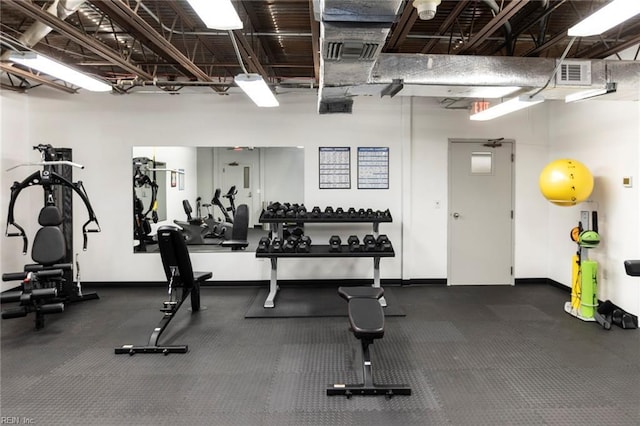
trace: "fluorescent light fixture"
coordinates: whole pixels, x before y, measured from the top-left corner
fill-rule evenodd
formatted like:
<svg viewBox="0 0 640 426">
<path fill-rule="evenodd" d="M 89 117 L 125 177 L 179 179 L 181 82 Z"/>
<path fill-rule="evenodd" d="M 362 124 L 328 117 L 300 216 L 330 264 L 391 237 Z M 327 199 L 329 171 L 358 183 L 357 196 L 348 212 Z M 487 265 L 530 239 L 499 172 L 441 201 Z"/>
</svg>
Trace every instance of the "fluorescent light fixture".
<svg viewBox="0 0 640 426">
<path fill-rule="evenodd" d="M 586 99 L 610 93 L 616 92 L 617 88 L 617 83 L 613 82 L 608 82 L 604 88 L 587 90 L 579 92 L 574 93 L 566 96 L 565 101 L 567 103 Z"/>
<path fill-rule="evenodd" d="M 470 116 L 470 119 L 476 121 L 484 121 L 493 119 L 515 111 L 535 105 L 544 101 L 543 96 L 537 96 L 523 95 L 518 97 L 517 97 L 496 105 L 485 110 L 477 113 Z"/>
<path fill-rule="evenodd" d="M 581 37 L 601 34 L 611 28 L 634 16 L 640 12 L 640 0 L 613 0 L 605 6 L 569 29 L 568 36 L 574 36 Z"/>
<path fill-rule="evenodd" d="M 240 74 L 235 77 L 234 81 L 253 101 L 258 107 L 276 107 L 280 104 L 260 74 Z"/>
<path fill-rule="evenodd" d="M 505 97 L 521 89 L 521 87 L 511 86 L 479 86 L 471 89 L 469 97 L 486 98 L 492 99 Z"/>
<path fill-rule="evenodd" d="M 191 6 L 205 24 L 208 29 L 231 30 L 243 28 L 243 24 L 230 0 L 187 0 Z"/>
<path fill-rule="evenodd" d="M 82 73 L 34 52 L 14 52 L 10 54 L 9 61 L 14 62 L 39 71 L 90 91 L 101 92 L 107 92 L 112 90 L 111 85 Z"/>
</svg>

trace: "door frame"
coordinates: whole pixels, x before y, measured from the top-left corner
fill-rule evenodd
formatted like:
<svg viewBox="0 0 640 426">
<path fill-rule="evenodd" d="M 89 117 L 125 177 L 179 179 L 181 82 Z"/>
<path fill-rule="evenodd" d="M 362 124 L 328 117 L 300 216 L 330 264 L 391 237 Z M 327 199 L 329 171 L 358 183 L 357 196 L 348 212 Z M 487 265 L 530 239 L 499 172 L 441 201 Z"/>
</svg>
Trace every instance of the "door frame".
<svg viewBox="0 0 640 426">
<path fill-rule="evenodd" d="M 448 195 L 447 210 L 447 286 L 455 285 L 450 281 L 452 266 L 452 223 L 453 219 L 452 196 L 452 144 L 457 143 L 489 143 L 494 139 L 474 138 L 448 138 L 447 180 Z M 510 229 L 511 235 L 511 279 L 508 285 L 515 286 L 515 275 L 516 271 L 515 264 L 515 189 L 515 172 L 516 144 L 514 139 L 501 138 L 498 142 L 511 144 L 511 163 L 510 161 L 511 172 L 510 193 L 512 217 Z"/>
</svg>

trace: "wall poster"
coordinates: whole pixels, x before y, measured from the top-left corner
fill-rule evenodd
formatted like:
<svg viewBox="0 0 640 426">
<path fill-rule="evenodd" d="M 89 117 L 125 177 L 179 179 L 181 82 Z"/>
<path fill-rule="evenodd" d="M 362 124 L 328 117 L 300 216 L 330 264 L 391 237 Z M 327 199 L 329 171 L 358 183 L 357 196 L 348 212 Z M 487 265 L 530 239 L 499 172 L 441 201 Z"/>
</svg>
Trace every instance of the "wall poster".
<svg viewBox="0 0 640 426">
<path fill-rule="evenodd" d="M 351 189 L 350 174 L 350 147 L 319 147 L 319 189 Z"/>
<path fill-rule="evenodd" d="M 358 189 L 389 189 L 389 147 L 358 147 Z"/>
</svg>

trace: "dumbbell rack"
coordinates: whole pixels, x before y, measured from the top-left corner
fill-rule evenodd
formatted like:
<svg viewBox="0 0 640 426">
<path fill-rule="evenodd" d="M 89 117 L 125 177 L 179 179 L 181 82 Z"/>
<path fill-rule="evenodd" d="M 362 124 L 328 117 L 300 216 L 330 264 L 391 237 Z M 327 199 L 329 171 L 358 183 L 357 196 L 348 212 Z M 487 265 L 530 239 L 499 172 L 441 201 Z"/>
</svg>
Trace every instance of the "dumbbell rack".
<svg viewBox="0 0 640 426">
<path fill-rule="evenodd" d="M 341 251 L 330 251 L 330 245 L 320 245 L 311 243 L 309 253 L 293 252 L 256 252 L 256 258 L 269 258 L 271 262 L 271 271 L 269 292 L 263 306 L 267 308 L 274 308 L 276 295 L 279 289 L 277 282 L 277 267 L 279 258 L 373 258 L 374 271 L 373 269 L 374 281 L 372 287 L 381 287 L 380 281 L 380 259 L 384 257 L 395 257 L 395 252 L 393 248 L 389 251 L 367 251 L 351 252 L 346 244 L 340 245 Z M 359 223 L 372 223 L 374 238 L 379 236 L 379 224 L 384 222 L 388 223 L 392 222 L 392 217 L 321 217 L 289 218 L 265 218 L 261 216 L 258 222 L 269 224 L 273 235 L 282 239 L 283 227 L 285 223 Z M 388 306 L 383 296 L 379 301 L 382 306 Z"/>
</svg>

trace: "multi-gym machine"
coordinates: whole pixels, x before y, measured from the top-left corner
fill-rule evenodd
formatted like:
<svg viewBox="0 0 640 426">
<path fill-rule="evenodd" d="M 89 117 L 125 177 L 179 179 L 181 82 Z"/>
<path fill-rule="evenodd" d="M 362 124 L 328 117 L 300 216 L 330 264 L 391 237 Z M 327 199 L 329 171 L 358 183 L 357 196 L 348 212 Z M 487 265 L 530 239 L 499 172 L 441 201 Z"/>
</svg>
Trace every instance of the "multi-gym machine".
<svg viewBox="0 0 640 426">
<path fill-rule="evenodd" d="M 41 228 L 36 232 L 32 246 L 31 257 L 34 263 L 25 265 L 23 272 L 7 273 L 3 274 L 3 281 L 21 281 L 19 290 L 4 292 L 0 297 L 1 304 L 18 303 L 14 307 L 2 310 L 2 319 L 23 317 L 32 312 L 36 315 L 35 321 L 36 329 L 44 327 L 44 314 L 60 313 L 64 311 L 65 304 L 98 298 L 96 293 L 83 293 L 79 281 L 73 284 L 73 244 L 72 195 L 74 191 L 83 202 L 87 210 L 88 218 L 82 227 L 83 239 L 83 250 L 87 249 L 88 233 L 100 232 L 100 227 L 81 180 L 77 182 L 72 182 L 72 167 L 82 168 L 84 167 L 71 161 L 71 150 L 41 144 L 33 148 L 41 153 L 41 161 L 37 163 L 20 164 L 8 170 L 23 166 L 42 166 L 42 170 L 35 171 L 21 182 L 14 182 L 11 188 L 6 233 L 7 237 L 21 237 L 23 241 L 23 254 L 27 253 L 29 243 L 24 228 L 15 221 L 14 209 L 17 198 L 24 188 L 35 186 L 42 186 L 44 194 L 44 205 L 39 214 L 38 221 Z"/>
<path fill-rule="evenodd" d="M 136 252 L 146 252 L 147 244 L 155 244 L 156 242 L 151 235 L 151 226 L 149 216 L 151 212 L 151 219 L 154 223 L 158 223 L 157 202 L 158 185 L 156 181 L 156 174 L 155 161 L 151 159 L 143 157 L 137 157 L 133 159 L 133 202 L 134 224 L 134 238 L 138 243 L 133 250 Z M 143 201 L 138 196 L 136 192 L 136 188 L 149 188 L 151 191 L 151 199 L 146 212 Z M 148 176 L 150 171 L 153 176 Z"/>
</svg>

